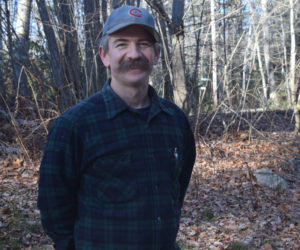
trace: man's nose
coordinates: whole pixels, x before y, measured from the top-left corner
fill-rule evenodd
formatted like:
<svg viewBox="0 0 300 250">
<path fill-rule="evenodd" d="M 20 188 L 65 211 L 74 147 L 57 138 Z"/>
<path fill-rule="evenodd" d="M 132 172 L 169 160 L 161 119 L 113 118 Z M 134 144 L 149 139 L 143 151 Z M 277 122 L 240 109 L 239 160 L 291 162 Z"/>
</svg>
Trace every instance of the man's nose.
<svg viewBox="0 0 300 250">
<path fill-rule="evenodd" d="M 129 59 L 136 59 L 141 57 L 141 52 L 139 46 L 135 44 L 134 44 L 130 46 L 127 55 Z"/>
</svg>

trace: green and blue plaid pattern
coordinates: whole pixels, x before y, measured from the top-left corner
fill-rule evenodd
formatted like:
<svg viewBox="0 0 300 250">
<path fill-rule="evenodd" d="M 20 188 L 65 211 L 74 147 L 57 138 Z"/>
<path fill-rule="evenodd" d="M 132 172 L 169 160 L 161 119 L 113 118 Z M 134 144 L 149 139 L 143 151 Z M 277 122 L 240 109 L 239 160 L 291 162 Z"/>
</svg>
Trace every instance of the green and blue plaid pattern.
<svg viewBox="0 0 300 250">
<path fill-rule="evenodd" d="M 180 213 L 184 197 L 190 178 L 195 158 L 195 142 L 188 122 L 183 112 L 174 104 L 158 96 L 153 88 L 149 85 L 149 94 L 151 98 L 151 105 L 147 120 L 137 111 L 131 108 L 118 97 L 110 87 L 108 81 L 102 90 L 91 97 L 81 102 L 63 114 L 54 121 L 49 135 L 40 169 L 40 176 L 38 198 L 38 206 L 41 212 L 42 223 L 46 233 L 54 240 L 56 249 L 103 249 L 118 250 L 133 249 L 144 250 L 148 249 L 159 250 L 176 249 L 176 237 L 179 225 Z"/>
</svg>

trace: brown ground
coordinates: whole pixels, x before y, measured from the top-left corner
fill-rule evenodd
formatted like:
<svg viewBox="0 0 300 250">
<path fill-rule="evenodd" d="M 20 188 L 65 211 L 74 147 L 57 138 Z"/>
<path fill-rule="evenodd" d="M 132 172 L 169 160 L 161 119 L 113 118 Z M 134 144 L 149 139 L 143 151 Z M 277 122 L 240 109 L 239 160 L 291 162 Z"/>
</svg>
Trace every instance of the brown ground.
<svg viewBox="0 0 300 250">
<path fill-rule="evenodd" d="M 229 125 L 231 117 L 223 120 L 222 116 L 217 118 L 217 122 L 210 124 L 211 128 L 207 130 L 209 123 L 203 118 L 197 134 L 197 159 L 183 209 L 178 241 L 183 249 L 300 249 L 300 166 L 295 159 L 300 158 L 300 137 L 292 134 L 290 127 L 289 118 L 283 118 L 278 121 L 260 118 L 263 127 L 269 129 L 261 129 L 259 121 L 255 124 L 255 129 L 251 130 L 235 126 L 227 130 L 222 120 Z M 0 116 L 0 245 L 0 249 L 52 249 L 50 240 L 45 235 L 42 230 L 39 219 L 39 212 L 36 207 L 37 188 L 39 163 L 45 139 L 45 130 L 36 124 L 22 124 L 16 121 L 15 125 Z M 269 168 L 289 182 L 289 188 L 285 190 L 273 189 L 257 184 L 252 170 L 265 167 Z M 273 131 L 269 131 L 272 124 L 280 124 L 280 130 L 273 127 Z M 276 121 L 268 125 L 268 121 Z"/>
</svg>

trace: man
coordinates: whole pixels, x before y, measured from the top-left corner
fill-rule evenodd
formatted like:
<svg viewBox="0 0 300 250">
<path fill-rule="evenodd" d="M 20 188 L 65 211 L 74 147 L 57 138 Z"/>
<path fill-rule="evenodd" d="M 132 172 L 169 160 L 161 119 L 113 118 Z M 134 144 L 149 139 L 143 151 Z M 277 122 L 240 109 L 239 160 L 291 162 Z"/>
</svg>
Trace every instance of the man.
<svg viewBox="0 0 300 250">
<path fill-rule="evenodd" d="M 149 83 L 149 76 L 153 67 L 158 61 L 160 53 L 158 42 L 159 37 L 154 25 L 153 18 L 146 9 L 129 6 L 123 6 L 113 11 L 104 26 L 99 51 L 104 65 L 110 69 L 111 77 L 101 91 L 76 105 L 56 119 L 49 134 L 40 170 L 40 175 L 38 205 L 40 209 L 43 226 L 47 234 L 53 239 L 56 249 L 137 249 L 142 250 L 150 249 L 157 250 L 177 249 L 176 240 L 179 224 L 180 212 L 195 160 L 195 147 L 193 135 L 184 113 L 172 103 L 159 97 Z"/>
</svg>

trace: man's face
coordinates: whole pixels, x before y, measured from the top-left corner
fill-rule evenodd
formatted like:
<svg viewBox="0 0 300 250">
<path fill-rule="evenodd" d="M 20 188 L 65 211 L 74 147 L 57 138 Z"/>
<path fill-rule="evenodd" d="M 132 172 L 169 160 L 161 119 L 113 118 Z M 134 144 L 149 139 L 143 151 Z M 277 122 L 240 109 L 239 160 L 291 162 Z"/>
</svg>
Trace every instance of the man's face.
<svg viewBox="0 0 300 250">
<path fill-rule="evenodd" d="M 159 50 L 155 51 L 153 44 L 154 44 L 154 39 L 144 28 L 138 25 L 132 25 L 114 33 L 110 36 L 108 44 L 108 51 L 104 52 L 102 48 L 100 48 L 100 55 L 103 62 L 106 67 L 110 67 L 112 81 L 113 81 L 119 84 L 128 85 L 132 86 L 137 84 L 148 83 L 150 73 L 152 72 L 153 67 L 158 61 L 160 52 Z"/>
</svg>

